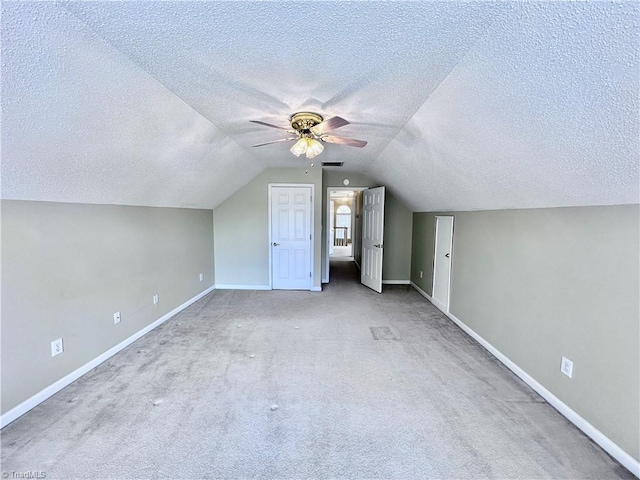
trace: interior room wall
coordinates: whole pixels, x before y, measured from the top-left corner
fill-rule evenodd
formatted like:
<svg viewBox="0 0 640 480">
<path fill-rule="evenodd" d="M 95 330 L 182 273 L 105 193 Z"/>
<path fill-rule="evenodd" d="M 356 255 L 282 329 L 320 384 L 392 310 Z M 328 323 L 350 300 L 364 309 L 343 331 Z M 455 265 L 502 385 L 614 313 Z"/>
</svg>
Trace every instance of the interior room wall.
<svg viewBox="0 0 640 480">
<path fill-rule="evenodd" d="M 455 216 L 454 225 L 450 310 L 454 315 L 635 459 L 640 459 L 640 298 L 640 205 L 561 208 L 441 213 Z M 415 213 L 414 218 L 412 268 L 412 280 L 430 295 L 434 243 L 435 213 Z M 562 355 L 574 362 L 573 377 L 569 378 L 559 371 Z M 417 274 L 421 268 L 426 273 L 421 281 Z"/>
<path fill-rule="evenodd" d="M 391 194 L 386 189 L 385 212 L 384 248 L 383 265 L 383 281 L 406 281 L 410 279 L 411 265 L 412 231 L 412 212 L 400 202 L 397 197 Z"/>
<path fill-rule="evenodd" d="M 385 195 L 385 227 L 383 265 L 383 281 L 391 281 L 395 280 L 408 281 L 411 273 L 412 212 L 386 188 Z M 379 186 L 366 176 L 359 174 L 346 173 L 338 171 L 323 170 L 322 185 L 322 225 L 326 227 L 327 205 L 327 187 L 344 187 L 343 181 L 346 177 L 350 180 L 349 187 L 365 187 L 369 188 Z M 323 228 L 322 237 L 322 269 L 324 273 L 326 266 L 326 259 L 327 235 L 326 228 Z M 361 252 L 357 252 L 356 261 L 360 263 Z M 361 249 L 361 245 L 354 245 L 354 248 Z"/>
<path fill-rule="evenodd" d="M 433 294 L 433 278 L 435 235 L 435 214 L 428 213 L 414 212 L 412 222 L 412 245 L 411 268 L 411 281 L 430 296 Z M 422 278 L 420 274 L 422 271 Z"/>
<path fill-rule="evenodd" d="M 213 285 L 213 222 L 211 210 L 138 207 L 17 201 L 2 200 L 2 214 L 2 304 L 1 308 L 2 348 L 2 410 L 3 414 L 113 347 Z M 64 353 L 51 357 L 51 341 L 63 338 Z M 121 323 L 114 324 L 113 313 L 121 312 Z M 152 296 L 159 294 L 159 305 L 153 306 Z M 199 273 L 204 273 L 204 282 L 199 282 Z"/>
<path fill-rule="evenodd" d="M 222 288 L 232 286 L 250 288 L 268 288 L 270 281 L 269 258 L 269 234 L 268 227 L 269 205 L 269 184 L 286 183 L 298 183 L 313 184 L 315 188 L 313 203 L 315 235 L 313 253 L 314 270 L 313 275 L 313 287 L 319 289 L 321 285 L 321 256 L 322 209 L 321 202 L 322 172 L 320 168 L 310 168 L 306 174 L 304 168 L 274 168 L 265 170 L 223 202 L 214 210 L 216 274 L 216 284 Z"/>
</svg>

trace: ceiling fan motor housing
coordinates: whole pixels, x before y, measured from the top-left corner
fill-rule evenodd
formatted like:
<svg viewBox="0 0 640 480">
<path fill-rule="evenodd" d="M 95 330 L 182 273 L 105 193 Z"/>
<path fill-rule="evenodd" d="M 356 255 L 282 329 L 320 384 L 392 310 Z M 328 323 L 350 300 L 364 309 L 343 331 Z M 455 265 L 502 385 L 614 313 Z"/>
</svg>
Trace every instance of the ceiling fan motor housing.
<svg viewBox="0 0 640 480">
<path fill-rule="evenodd" d="M 319 141 L 350 146 L 361 148 L 368 144 L 366 141 L 332 135 L 327 133 L 344 126 L 349 125 L 348 121 L 338 116 L 335 116 L 325 120 L 322 115 L 312 112 L 298 112 L 293 114 L 289 118 L 290 124 L 294 131 L 287 130 L 288 128 L 257 120 L 251 120 L 251 122 L 265 126 L 282 130 L 286 130 L 290 133 L 297 133 L 297 138 L 288 138 L 257 144 L 252 147 L 257 147 L 285 141 L 297 140 L 301 151 L 303 147 L 304 142 L 300 143 L 301 139 L 307 141 L 307 147 L 313 145 L 315 150 L 319 150 L 316 154 L 321 152 L 323 148 Z"/>
<path fill-rule="evenodd" d="M 310 112 L 299 112 L 292 115 L 290 119 L 292 128 L 294 129 L 302 135 L 307 136 L 312 135 L 311 128 L 320 123 L 324 120 L 322 116 L 316 113 Z"/>
</svg>

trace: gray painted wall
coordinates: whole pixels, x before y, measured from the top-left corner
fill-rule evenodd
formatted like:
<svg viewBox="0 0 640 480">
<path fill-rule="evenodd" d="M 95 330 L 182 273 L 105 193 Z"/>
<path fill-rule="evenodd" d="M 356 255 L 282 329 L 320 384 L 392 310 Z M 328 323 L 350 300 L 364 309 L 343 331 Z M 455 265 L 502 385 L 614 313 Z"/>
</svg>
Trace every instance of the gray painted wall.
<svg viewBox="0 0 640 480">
<path fill-rule="evenodd" d="M 397 198 L 386 189 L 385 210 L 384 248 L 383 265 L 383 281 L 396 280 L 406 280 L 410 279 L 411 265 L 412 231 L 412 212 L 405 207 Z"/>
<path fill-rule="evenodd" d="M 386 188 L 385 211 L 385 224 L 383 270 L 383 280 L 409 280 L 411 271 L 412 219 L 412 213 Z M 364 175 L 324 170 L 322 181 L 322 225 L 326 226 L 327 187 L 344 187 L 343 181 L 347 177 L 350 181 L 349 187 L 377 187 L 377 184 Z M 322 241 L 322 272 L 326 267 L 326 228 L 323 228 Z"/>
<path fill-rule="evenodd" d="M 111 348 L 214 284 L 212 210 L 136 207 L 16 201 L 2 200 L 2 209 L 2 340 L 2 414 Z M 51 341 L 63 337 L 64 353 L 51 358 Z M 114 325 L 112 314 L 121 311 L 121 323 Z M 152 303 L 152 296 L 157 293 L 160 301 L 156 307 Z M 204 282 L 199 282 L 199 272 L 204 273 Z"/>
<path fill-rule="evenodd" d="M 320 251 L 321 239 L 321 200 L 322 172 L 320 168 L 310 168 L 307 174 L 304 168 L 278 168 L 264 171 L 222 203 L 214 210 L 216 274 L 217 285 L 266 286 L 270 284 L 268 217 L 269 213 L 268 188 L 269 183 L 299 183 L 314 184 L 315 190 L 313 202 L 315 235 L 314 242 L 314 270 L 313 283 L 314 287 L 321 287 Z"/>
<path fill-rule="evenodd" d="M 636 459 L 640 459 L 640 232 L 640 207 L 636 205 L 446 213 L 455 216 L 450 312 L 457 317 Z M 435 214 L 414 214 L 412 280 L 430 294 L 431 271 Z M 573 379 L 569 378 L 559 372 L 562 355 L 574 361 Z M 416 274 L 422 268 L 426 275 L 421 283 Z"/>
<path fill-rule="evenodd" d="M 432 296 L 435 235 L 435 214 L 425 213 L 413 213 L 411 272 L 411 281 L 428 294 Z M 422 278 L 419 277 L 422 270 Z"/>
</svg>

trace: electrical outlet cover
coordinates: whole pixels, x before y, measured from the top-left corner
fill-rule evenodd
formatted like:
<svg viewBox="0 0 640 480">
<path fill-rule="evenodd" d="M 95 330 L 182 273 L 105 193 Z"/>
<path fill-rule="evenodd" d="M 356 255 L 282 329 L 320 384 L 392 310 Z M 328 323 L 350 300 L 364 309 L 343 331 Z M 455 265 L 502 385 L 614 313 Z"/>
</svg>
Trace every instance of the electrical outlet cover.
<svg viewBox="0 0 640 480">
<path fill-rule="evenodd" d="M 52 357 L 53 357 L 60 354 L 64 352 L 63 342 L 62 338 L 52 341 L 51 345 Z"/>
<path fill-rule="evenodd" d="M 573 362 L 565 357 L 562 357 L 561 366 L 561 372 L 570 378 L 572 377 L 573 363 Z"/>
<path fill-rule="evenodd" d="M 201 283 L 204 279 L 204 277 L 203 273 L 200 273 L 199 276 L 199 280 Z"/>
<path fill-rule="evenodd" d="M 120 322 L 121 318 L 120 312 L 117 312 L 113 314 L 114 322 L 114 324 L 118 324 Z"/>
</svg>

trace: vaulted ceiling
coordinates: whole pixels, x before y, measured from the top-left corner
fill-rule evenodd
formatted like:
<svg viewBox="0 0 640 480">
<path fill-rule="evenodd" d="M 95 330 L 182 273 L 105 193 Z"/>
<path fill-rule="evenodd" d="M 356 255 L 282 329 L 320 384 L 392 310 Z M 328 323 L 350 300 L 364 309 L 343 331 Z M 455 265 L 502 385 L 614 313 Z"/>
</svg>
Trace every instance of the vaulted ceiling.
<svg viewBox="0 0 640 480">
<path fill-rule="evenodd" d="M 213 208 L 265 168 L 302 166 L 305 162 L 289 153 L 290 142 L 255 148 L 251 145 L 286 137 L 286 132 L 249 123 L 255 119 L 287 127 L 290 114 L 303 110 L 344 117 L 352 123 L 334 133 L 369 141 L 364 149 L 328 144 L 318 160 L 344 162 L 343 171 L 362 173 L 387 186 L 414 211 L 493 209 L 638 203 L 640 195 L 639 152 L 639 8 L 636 2 L 166 2 L 2 2 L 2 198 L 14 199 L 158 206 Z"/>
</svg>

